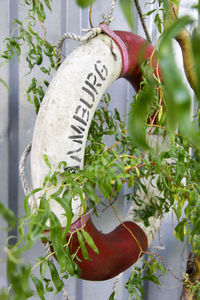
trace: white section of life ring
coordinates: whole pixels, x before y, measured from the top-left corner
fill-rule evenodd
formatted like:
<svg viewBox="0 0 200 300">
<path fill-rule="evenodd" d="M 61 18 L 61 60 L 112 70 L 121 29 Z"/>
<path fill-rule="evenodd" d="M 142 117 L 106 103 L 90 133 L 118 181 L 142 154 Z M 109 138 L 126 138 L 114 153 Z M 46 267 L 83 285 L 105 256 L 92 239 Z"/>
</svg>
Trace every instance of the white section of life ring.
<svg viewBox="0 0 200 300">
<path fill-rule="evenodd" d="M 56 169 L 60 161 L 66 161 L 68 167 L 74 167 L 83 168 L 85 147 L 89 127 L 96 108 L 104 92 L 120 75 L 122 68 L 122 60 L 119 48 L 111 38 L 106 35 L 100 34 L 85 44 L 81 45 L 72 52 L 63 62 L 49 86 L 40 108 L 34 131 L 31 154 L 31 177 L 32 185 L 34 189 L 42 186 L 45 177 L 49 171 L 43 159 L 43 154 L 46 154 L 51 164 L 53 169 Z M 55 200 L 51 200 L 50 206 L 52 211 L 57 215 L 63 227 L 66 225 L 66 218 L 63 216 L 64 210 Z M 74 214 L 72 223 L 76 221 L 81 215 L 81 203 L 79 198 L 72 200 L 72 210 Z M 36 203 L 39 204 L 39 199 Z"/>
<path fill-rule="evenodd" d="M 103 94 L 110 85 L 120 76 L 122 69 L 122 56 L 119 48 L 111 37 L 101 34 L 75 49 L 63 62 L 52 81 L 48 89 L 41 106 L 39 112 L 35 127 L 32 145 L 31 158 L 31 177 L 32 185 L 34 189 L 42 186 L 45 177 L 49 171 L 43 159 L 43 154 L 46 154 L 54 170 L 61 161 L 67 161 L 67 167 L 74 167 L 83 168 L 85 147 L 90 124 L 97 106 Z M 150 226 L 146 227 L 141 220 L 134 220 L 132 212 L 135 207 L 131 206 L 128 215 L 125 220 L 136 223 L 146 234 L 148 241 L 148 245 L 150 245 L 160 225 L 161 219 L 154 217 L 149 218 Z M 51 200 L 50 207 L 59 219 L 62 227 L 66 227 L 66 219 L 63 208 L 54 200 Z M 81 202 L 78 197 L 72 201 L 72 210 L 74 215 L 72 223 L 79 219 L 81 214 Z M 148 202 L 148 197 L 144 195 L 144 201 Z M 39 196 L 36 203 L 39 204 Z"/>
</svg>

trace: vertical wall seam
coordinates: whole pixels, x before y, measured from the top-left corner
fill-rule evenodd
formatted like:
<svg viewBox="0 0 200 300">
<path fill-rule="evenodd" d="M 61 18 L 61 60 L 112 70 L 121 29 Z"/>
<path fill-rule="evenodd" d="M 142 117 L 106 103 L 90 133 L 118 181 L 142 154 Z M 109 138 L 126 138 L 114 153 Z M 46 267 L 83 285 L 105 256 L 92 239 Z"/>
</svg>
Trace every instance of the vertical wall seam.
<svg viewBox="0 0 200 300">
<path fill-rule="evenodd" d="M 12 209 L 15 214 L 18 215 L 18 152 L 19 152 L 18 148 L 19 140 L 18 142 L 19 130 L 19 88 L 18 83 L 19 85 L 18 62 L 16 54 L 9 64 L 9 84 L 10 88 L 9 99 L 9 110 L 8 114 L 9 118 L 9 125 L 8 129 L 9 143 L 8 147 L 9 151 L 8 156 L 9 160 L 8 171 L 8 204 L 9 208 Z M 9 3 L 9 17 L 10 35 L 12 32 L 12 21 L 16 18 L 18 18 L 18 1 L 14 1 L 10 0 Z M 16 228 L 11 234 L 17 235 Z"/>
</svg>

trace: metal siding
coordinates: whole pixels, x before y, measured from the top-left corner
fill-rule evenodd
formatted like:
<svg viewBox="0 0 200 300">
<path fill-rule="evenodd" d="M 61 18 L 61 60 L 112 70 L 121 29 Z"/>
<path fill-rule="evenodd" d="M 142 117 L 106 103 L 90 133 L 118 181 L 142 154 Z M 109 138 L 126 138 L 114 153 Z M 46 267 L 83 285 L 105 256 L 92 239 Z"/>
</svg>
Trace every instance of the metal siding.
<svg viewBox="0 0 200 300">
<path fill-rule="evenodd" d="M 9 108 L 8 103 L 9 103 L 8 99 L 9 95 L 8 91 L 1 83 L 1 94 L 0 125 L 0 186 L 1 196 L 0 201 L 6 206 L 8 206 L 8 171 L 9 167 L 8 162 L 9 161 L 8 156 L 9 149 L 8 132 L 8 123 L 9 125 L 8 116 Z M 9 33 L 9 4 L 7 0 L 3 0 L 1 3 L 1 10 L 2 12 L 0 18 L 0 44 L 2 49 L 3 43 L 2 45 L 3 40 Z M 7 236 L 7 232 L 2 230 L 0 233 L 0 259 L 5 257 L 6 255 L 5 251 L 4 251 L 3 247 L 6 243 Z M 0 287 L 7 285 L 7 280 L 5 275 L 6 273 L 6 263 L 1 262 L 1 268 L 0 277 Z M 0 77 L 8 84 L 9 76 L 9 65 L 5 65 L 0 68 Z M 0 228 L 6 226 L 6 222 L 5 224 L 0 217 Z"/>
<path fill-rule="evenodd" d="M 34 110 L 32 106 L 26 102 L 24 91 L 26 89 L 32 74 L 27 76 L 27 69 L 25 61 L 26 48 L 22 55 L 20 65 L 15 59 L 10 66 L 7 65 L 0 69 L 0 77 L 4 78 L 6 82 L 10 81 L 12 91 L 8 96 L 8 91 L 3 87 L 1 91 L 0 130 L 0 153 L 1 157 L 0 170 L 0 180 L 1 200 L 5 204 L 10 205 L 20 216 L 23 215 L 23 202 L 24 196 L 17 175 L 17 168 L 18 160 L 27 144 L 31 141 L 35 118 Z M 81 10 L 76 4 L 74 0 L 57 0 L 53 2 L 53 14 L 47 20 L 46 26 L 47 30 L 47 39 L 54 44 L 55 44 L 61 34 L 67 31 L 81 34 L 81 29 L 89 27 L 88 16 L 88 9 Z M 170 213 L 163 222 L 162 230 L 163 240 L 166 250 L 159 253 L 163 257 L 166 264 L 178 278 L 181 277 L 185 269 L 185 264 L 188 253 L 188 249 L 187 245 L 176 241 L 173 232 L 175 222 Z M 92 282 L 79 280 L 71 277 L 66 283 L 66 287 L 72 300 L 103 300 L 108 298 L 112 291 L 114 279 L 103 282 Z M 179 299 L 181 285 L 172 289 L 171 287 L 176 286 L 177 282 L 168 271 L 166 276 L 161 279 L 163 286 L 159 287 L 149 282 L 145 284 L 146 295 L 144 300 L 153 300 L 156 298 L 161 300 L 170 299 Z M 117 107 L 126 121 L 130 103 L 134 94 L 132 87 L 124 79 L 119 79 L 108 90 L 112 97 L 111 108 Z M 8 35 L 10 30 L 9 23 L 18 14 L 19 18 L 23 18 L 26 9 L 21 5 L 21 1 L 5 0 L 1 0 L 0 23 L 0 42 Z M 114 217 L 112 209 L 108 209 L 100 218 L 93 218 L 99 229 L 109 233 L 118 223 Z M 93 5 L 92 22 L 95 27 L 101 20 L 101 14 L 109 10 L 110 1 L 104 0 L 97 0 Z M 118 4 L 114 12 L 114 19 L 110 26 L 113 29 L 126 30 L 130 30 Z M 119 291 L 117 295 L 117 300 L 128 300 L 128 293 L 122 287 L 130 275 L 131 267 L 121 277 L 118 287 Z M 39 241 L 34 248 L 29 252 L 25 254 L 25 258 L 34 262 L 37 256 L 44 255 L 44 248 Z M 156 31 L 153 21 L 153 15 L 146 20 L 154 45 L 156 40 Z M 118 212 L 121 218 L 127 209 L 123 199 L 123 193 L 116 206 Z M 135 17 L 135 32 L 145 37 L 134 6 L 133 8 Z M 73 41 L 66 41 L 63 52 L 64 56 L 75 48 L 78 43 Z M 0 285 L 6 285 L 5 266 L 1 262 Z M 7 236 L 5 232 L 1 232 L 0 239 L 0 256 L 3 257 L 2 246 L 4 245 Z M 194 1 L 183 1 L 183 9 L 187 9 L 189 2 L 194 4 Z M 57 300 L 64 299 L 60 292 L 56 297 Z M 145 10 L 144 1 L 140 1 L 144 13 Z M 155 238 L 154 245 L 159 245 L 158 237 Z M 34 76 L 38 77 L 39 71 L 33 71 Z M 42 27 L 38 24 L 38 29 L 42 32 Z M 46 299 L 53 298 L 47 294 Z M 98 206 L 100 213 L 103 207 Z M 11 9 L 9 16 L 9 4 Z M 112 141 L 107 140 L 108 144 Z M 38 78 L 41 79 L 41 73 Z M 126 187 L 123 192 L 126 193 Z"/>
</svg>

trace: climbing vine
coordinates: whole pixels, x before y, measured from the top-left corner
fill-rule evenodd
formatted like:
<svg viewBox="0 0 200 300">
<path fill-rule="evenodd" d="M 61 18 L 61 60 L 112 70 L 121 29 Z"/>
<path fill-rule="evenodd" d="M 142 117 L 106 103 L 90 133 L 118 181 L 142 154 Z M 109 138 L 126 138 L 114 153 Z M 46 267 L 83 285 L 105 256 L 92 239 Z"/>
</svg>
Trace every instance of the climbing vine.
<svg viewBox="0 0 200 300">
<path fill-rule="evenodd" d="M 148 12 L 140 18 L 143 20 L 153 13 L 160 36 L 156 48 L 162 72 L 153 73 L 153 58 L 141 65 L 143 77 L 140 90 L 135 97 L 130 109 L 128 126 L 124 121 L 117 109 L 110 110 L 109 105 L 111 100 L 108 94 L 104 95 L 94 117 L 90 127 L 85 155 L 85 164 L 83 170 L 68 168 L 65 161 L 61 161 L 56 169 L 52 168 L 49 158 L 45 155 L 43 157 L 49 170 L 42 187 L 34 190 L 26 196 L 24 203 L 25 215 L 19 219 L 0 202 L 0 215 L 7 223 L 6 230 L 18 229 L 18 241 L 10 244 L 10 238 L 5 248 L 5 258 L 7 262 L 7 275 L 9 286 L 0 289 L 0 299 L 26 299 L 36 294 L 43 300 L 48 293 L 57 293 L 63 290 L 64 285 L 69 276 L 80 277 L 80 269 L 76 262 L 78 252 L 70 255 L 70 242 L 76 232 L 77 234 L 83 259 L 89 259 L 86 243 L 97 255 L 99 251 L 90 235 L 82 228 L 75 231 L 70 231 L 71 222 L 73 217 L 72 206 L 72 198 L 80 197 L 83 213 L 88 209 L 98 215 L 97 205 L 101 202 L 106 208 L 113 205 L 125 185 L 132 191 L 124 196 L 129 203 L 135 202 L 137 208 L 134 212 L 134 219 L 142 220 L 147 227 L 151 216 L 159 217 L 173 209 L 178 221 L 173 232 L 180 241 L 187 239 L 192 249 L 185 274 L 182 279 L 184 287 L 183 294 L 198 297 L 200 292 L 200 164 L 199 100 L 200 60 L 200 28 L 191 17 L 178 18 L 179 1 L 155 0 L 148 4 Z M 15 19 L 12 23 L 13 30 L 11 36 L 5 39 L 0 58 L 2 64 L 9 63 L 15 55 L 20 59 L 23 47 L 27 47 L 26 59 L 30 75 L 37 67 L 43 75 L 41 80 L 33 76 L 25 92 L 28 101 L 34 106 L 37 114 L 52 75 L 57 67 L 56 46 L 49 43 L 46 37 L 47 30 L 45 24 L 47 10 L 51 11 L 52 0 L 24 0 L 24 4 L 27 9 L 27 16 L 22 20 Z M 155 253 L 148 253 L 140 266 L 134 266 L 129 279 L 123 286 L 128 290 L 131 299 L 142 299 L 144 295 L 143 280 L 151 280 L 156 284 L 160 284 L 157 273 L 166 274 L 167 268 L 162 258 Z M 175 62 L 172 47 L 172 38 L 177 40 L 182 48 L 186 75 L 195 95 L 196 111 L 191 119 L 191 93 L 185 85 Z M 38 240 L 51 244 L 54 250 L 38 258 L 34 265 L 23 261 L 22 254 L 31 249 Z M 142 180 L 152 178 L 161 194 L 151 198 L 150 203 L 144 206 L 140 192 L 148 193 Z M 64 232 L 57 217 L 50 209 L 49 203 L 52 199 L 58 202 L 64 210 L 67 222 Z M 133 28 L 132 8 L 133 2 L 120 0 L 120 4 L 129 24 Z M 169 144 L 168 149 L 152 149 L 151 135 L 159 135 L 163 141 Z M 29 208 L 29 200 L 38 193 L 42 196 L 37 213 Z M 107 135 L 113 136 L 114 143 L 109 148 L 104 142 Z M 86 7 L 96 1 L 77 0 L 78 5 Z M 186 29 L 189 24 L 193 26 L 191 37 Z M 49 221 L 50 235 L 45 234 L 47 221 Z M 117 298 L 117 290 L 110 295 L 110 300 Z M 40 271 L 40 278 L 33 273 L 37 267 Z M 200 1 L 193 8 L 200 12 Z M 59 267 L 52 260 L 54 254 L 57 258 Z M 38 33 L 38 24 L 43 30 L 43 35 Z M 154 3 L 158 3 L 157 10 L 151 8 Z M 7 83 L 1 79 L 0 81 L 7 87 Z M 138 0 L 134 2 L 138 10 Z M 31 280 L 36 289 L 31 286 Z M 69 237 L 66 242 L 66 233 Z"/>
</svg>

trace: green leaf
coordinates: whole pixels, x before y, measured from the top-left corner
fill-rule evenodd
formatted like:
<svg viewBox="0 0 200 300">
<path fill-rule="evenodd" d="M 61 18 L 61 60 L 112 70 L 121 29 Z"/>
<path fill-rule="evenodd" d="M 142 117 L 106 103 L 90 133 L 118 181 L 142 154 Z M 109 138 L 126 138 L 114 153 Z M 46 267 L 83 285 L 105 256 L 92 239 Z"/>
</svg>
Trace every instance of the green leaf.
<svg viewBox="0 0 200 300">
<path fill-rule="evenodd" d="M 30 198 L 32 196 L 42 190 L 42 188 L 38 188 L 33 190 L 25 197 L 24 203 L 24 207 L 26 214 L 30 214 L 31 211 L 30 208 L 28 201 Z"/>
<path fill-rule="evenodd" d="M 96 194 L 95 189 L 90 186 L 92 185 L 90 185 L 86 183 L 85 183 L 83 187 L 84 192 L 85 192 L 90 199 L 96 203 L 99 203 L 99 200 Z"/>
<path fill-rule="evenodd" d="M 51 275 L 52 280 L 55 286 L 56 290 L 57 293 L 61 291 L 63 289 L 64 285 L 63 281 L 60 279 L 59 275 L 55 266 L 52 262 L 48 260 L 47 262 L 48 264 Z"/>
<path fill-rule="evenodd" d="M 14 228 L 17 220 L 17 218 L 13 212 L 11 210 L 4 206 L 2 202 L 0 202 L 0 214 L 3 218 L 9 225 L 11 227 L 10 229 Z"/>
<path fill-rule="evenodd" d="M 76 0 L 77 4 L 82 7 L 85 8 L 95 2 L 95 0 Z"/>
<path fill-rule="evenodd" d="M 104 180 L 104 186 L 109 195 L 111 194 L 111 182 L 110 178 L 108 174 L 106 174 Z"/>
<path fill-rule="evenodd" d="M 31 274 L 31 278 L 36 288 L 38 294 L 41 300 L 45 300 L 44 296 L 45 292 L 42 282 L 33 274 Z"/>
<path fill-rule="evenodd" d="M 42 3 L 40 1 L 40 4 L 36 5 L 36 12 L 39 20 L 43 23 L 45 21 L 46 15 L 44 11 L 44 8 Z"/>
<path fill-rule="evenodd" d="M 135 98 L 134 102 L 131 106 L 131 108 L 129 116 L 129 132 L 133 143 L 142 148 L 143 149 L 150 149 L 146 141 L 146 126 L 148 114 L 149 114 L 151 105 L 154 99 L 154 88 L 149 84 L 150 85 L 146 85 L 143 89 L 139 91 Z"/>
<path fill-rule="evenodd" d="M 87 208 L 86 202 L 84 198 L 83 193 L 79 185 L 74 182 L 73 183 L 73 187 L 75 188 L 75 192 L 79 195 L 81 202 L 81 203 L 83 207 L 83 213 L 85 213 Z"/>
<path fill-rule="evenodd" d="M 71 225 L 71 223 L 73 216 L 72 209 L 70 205 L 66 202 L 65 203 L 64 199 L 56 197 L 55 199 L 63 208 L 65 212 L 65 215 L 67 219 L 67 223 L 64 231 L 63 232 L 63 236 L 66 236 L 67 232 L 68 232 Z"/>
<path fill-rule="evenodd" d="M 51 227 L 50 234 L 50 240 L 51 238 L 53 248 L 55 252 L 55 254 L 61 269 L 61 273 L 68 271 L 71 276 L 75 275 L 74 274 L 74 268 L 73 263 L 71 257 L 64 248 L 64 244 L 62 230 L 61 224 L 56 216 L 53 212 L 51 212 L 50 217 L 50 223 Z"/>
<path fill-rule="evenodd" d="M 120 5 L 122 10 L 129 25 L 132 31 L 133 29 L 134 31 L 134 24 L 133 11 L 132 0 L 120 0 Z"/>
<path fill-rule="evenodd" d="M 45 275 L 47 270 L 48 264 L 48 263 L 45 259 L 40 265 L 40 272 L 41 280 L 44 280 Z"/>
<path fill-rule="evenodd" d="M 44 0 L 45 3 L 47 7 L 50 11 L 52 11 L 51 7 L 50 2 L 49 0 Z"/>
<path fill-rule="evenodd" d="M 110 295 L 109 300 L 115 300 L 115 292 L 114 292 Z"/>
<path fill-rule="evenodd" d="M 177 35 L 183 28 L 185 26 L 191 23 L 192 21 L 190 17 L 185 16 L 179 19 L 171 25 L 168 28 L 164 34 L 159 47 L 159 55 L 162 72 L 164 83 L 164 93 L 167 107 L 168 129 L 174 138 L 174 133 L 178 123 L 180 132 L 190 140 L 199 145 L 200 145 L 200 133 L 196 131 L 196 130 L 191 120 L 191 104 L 192 102 L 190 94 L 184 82 L 180 72 L 176 65 L 173 51 L 172 47 L 172 43 L 171 39 Z"/>
<path fill-rule="evenodd" d="M 0 79 L 0 83 L 2 83 L 9 91 L 10 89 L 7 83 L 1 78 Z"/>
<path fill-rule="evenodd" d="M 99 251 L 97 247 L 94 242 L 94 241 L 88 232 L 87 232 L 82 228 L 81 227 L 81 231 L 83 235 L 83 236 L 90 247 L 96 254 L 99 254 Z"/>
<path fill-rule="evenodd" d="M 156 264 L 157 269 L 163 273 L 164 276 L 166 274 L 166 270 L 162 263 L 158 262 L 157 261 L 157 266 Z"/>
<path fill-rule="evenodd" d="M 49 217 L 49 204 L 45 197 L 41 197 L 40 204 L 39 208 L 37 213 L 32 216 L 28 234 L 27 237 L 28 240 L 35 241 L 43 235 L 43 232 L 46 226 L 46 223 Z"/>
<path fill-rule="evenodd" d="M 151 274 L 152 275 L 145 276 L 141 279 L 146 280 L 148 280 L 154 282 L 156 284 L 160 285 L 160 281 L 158 279 L 155 275 Z"/>
<path fill-rule="evenodd" d="M 77 235 L 79 243 L 81 248 L 82 254 L 84 258 L 84 259 L 89 260 L 89 255 L 87 249 L 85 245 L 84 239 L 80 231 L 77 231 Z"/>
<path fill-rule="evenodd" d="M 179 237 L 181 241 L 184 242 L 185 234 L 185 227 L 187 223 L 187 219 L 185 219 L 183 220 L 177 224 L 177 225 L 175 228 L 176 236 L 177 240 Z"/>
<path fill-rule="evenodd" d="M 46 154 L 43 154 L 43 158 L 45 162 L 49 169 L 51 169 L 51 165 L 48 158 Z"/>
</svg>

